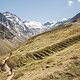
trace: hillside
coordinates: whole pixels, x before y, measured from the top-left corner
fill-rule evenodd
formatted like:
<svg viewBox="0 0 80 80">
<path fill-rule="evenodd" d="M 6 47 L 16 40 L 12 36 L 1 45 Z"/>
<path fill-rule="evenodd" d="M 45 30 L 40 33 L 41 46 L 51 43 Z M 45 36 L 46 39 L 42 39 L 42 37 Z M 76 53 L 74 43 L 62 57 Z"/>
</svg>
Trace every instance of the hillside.
<svg viewBox="0 0 80 80">
<path fill-rule="evenodd" d="M 79 55 L 80 49 L 80 21 L 79 19 L 75 21 L 77 22 L 67 22 L 63 25 L 58 26 L 49 31 L 43 33 L 35 36 L 29 39 L 22 45 L 14 51 L 10 52 L 12 53 L 12 57 L 7 62 L 10 67 L 14 67 L 15 72 L 14 76 L 12 80 L 79 80 L 80 78 L 80 53 Z M 5 78 L 5 73 L 2 72 L 4 71 L 0 71 L 0 79 L 3 80 L 1 79 Z"/>
</svg>

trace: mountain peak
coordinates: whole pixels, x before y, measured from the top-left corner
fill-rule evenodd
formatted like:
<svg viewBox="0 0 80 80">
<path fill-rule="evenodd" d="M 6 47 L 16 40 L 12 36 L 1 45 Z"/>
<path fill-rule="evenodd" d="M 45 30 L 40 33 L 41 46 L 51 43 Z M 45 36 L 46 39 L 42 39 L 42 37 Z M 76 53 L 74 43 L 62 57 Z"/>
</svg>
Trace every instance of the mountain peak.
<svg viewBox="0 0 80 80">
<path fill-rule="evenodd" d="M 7 11 L 8 12 L 4 12 L 3 15 L 7 17 L 7 19 L 11 20 L 14 21 L 12 20 L 17 21 L 21 21 L 21 19 L 17 16 L 16 15 L 11 13 Z"/>
<path fill-rule="evenodd" d="M 54 24 L 53 22 L 47 22 L 42 25 L 46 26 L 50 26 Z"/>
<path fill-rule="evenodd" d="M 24 23 L 27 27 L 32 28 L 41 28 L 42 30 L 42 24 L 40 22 L 32 21 L 25 21 Z"/>
</svg>

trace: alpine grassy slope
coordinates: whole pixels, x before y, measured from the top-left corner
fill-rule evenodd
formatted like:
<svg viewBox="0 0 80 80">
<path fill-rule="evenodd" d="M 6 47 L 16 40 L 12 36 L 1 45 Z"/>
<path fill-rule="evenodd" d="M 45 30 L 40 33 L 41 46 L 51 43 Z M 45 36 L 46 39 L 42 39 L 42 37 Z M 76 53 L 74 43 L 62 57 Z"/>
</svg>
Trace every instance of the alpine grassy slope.
<svg viewBox="0 0 80 80">
<path fill-rule="evenodd" d="M 12 53 L 12 57 L 7 62 L 9 66 L 13 68 L 14 67 L 15 72 L 14 76 L 12 80 L 80 80 L 80 20 L 79 18 L 75 20 L 67 22 L 62 25 L 56 27 L 51 30 L 35 36 L 27 40 L 25 43 L 15 50 L 10 53 Z M 1 80 L 6 77 L 5 76 L 3 71 L 0 71 L 0 80 Z"/>
</svg>

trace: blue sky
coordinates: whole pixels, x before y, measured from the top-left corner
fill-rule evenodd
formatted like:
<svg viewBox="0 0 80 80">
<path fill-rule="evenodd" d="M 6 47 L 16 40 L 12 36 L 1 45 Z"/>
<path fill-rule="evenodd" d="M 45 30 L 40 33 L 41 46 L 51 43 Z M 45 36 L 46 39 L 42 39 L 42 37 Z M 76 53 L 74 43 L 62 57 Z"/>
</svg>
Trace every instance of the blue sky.
<svg viewBox="0 0 80 80">
<path fill-rule="evenodd" d="M 0 0 L 0 12 L 4 12 L 8 11 L 15 14 L 23 20 L 23 21 L 28 20 L 33 20 L 38 21 L 42 23 L 44 23 L 48 21 L 61 21 L 63 19 L 67 19 L 74 16 L 76 14 L 80 12 L 80 0 Z"/>
</svg>

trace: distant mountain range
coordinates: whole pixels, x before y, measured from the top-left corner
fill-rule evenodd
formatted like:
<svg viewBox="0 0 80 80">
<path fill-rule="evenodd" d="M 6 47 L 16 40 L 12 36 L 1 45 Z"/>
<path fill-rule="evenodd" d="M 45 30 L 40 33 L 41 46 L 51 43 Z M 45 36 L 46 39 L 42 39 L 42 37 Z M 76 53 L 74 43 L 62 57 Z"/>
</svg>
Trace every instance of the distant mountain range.
<svg viewBox="0 0 80 80">
<path fill-rule="evenodd" d="M 46 31 L 44 30 L 48 28 L 49 30 L 49 27 L 52 27 L 50 26 L 54 24 L 49 22 L 48 22 L 44 24 L 39 23 L 41 22 L 31 21 L 22 21 L 20 18 L 13 14 L 9 12 L 4 12 L 6 13 L 0 13 L 1 15 L 0 23 L 10 30 L 12 33 L 18 37 L 20 37 L 20 40 L 23 35 L 25 39 L 26 38 L 27 38 L 40 33 L 44 31 Z"/>
</svg>

